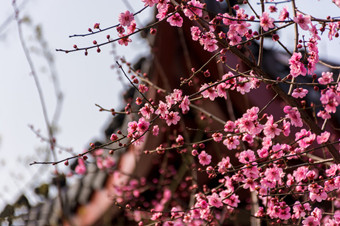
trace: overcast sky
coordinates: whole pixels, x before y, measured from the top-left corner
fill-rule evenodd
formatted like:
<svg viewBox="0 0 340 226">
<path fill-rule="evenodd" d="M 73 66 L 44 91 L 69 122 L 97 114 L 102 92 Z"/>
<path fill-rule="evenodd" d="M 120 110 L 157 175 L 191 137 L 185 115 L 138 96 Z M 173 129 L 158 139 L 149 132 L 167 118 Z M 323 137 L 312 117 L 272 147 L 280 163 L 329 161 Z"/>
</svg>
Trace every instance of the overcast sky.
<svg viewBox="0 0 340 226">
<path fill-rule="evenodd" d="M 48 45 L 48 49 L 53 54 L 56 72 L 60 81 L 60 88 L 64 96 L 64 100 L 58 125 L 57 141 L 60 145 L 71 148 L 78 153 L 82 152 L 88 143 L 94 139 L 103 139 L 103 130 L 112 117 L 107 113 L 99 112 L 95 104 L 110 108 L 121 108 L 122 83 L 118 81 L 117 71 L 111 69 L 111 65 L 115 64 L 112 54 L 112 46 L 103 47 L 100 55 L 95 51 L 89 51 L 89 55 L 85 57 L 83 52 L 68 54 L 54 51 L 58 48 L 69 49 L 74 45 L 90 45 L 95 38 L 99 42 L 105 40 L 107 33 L 114 37 L 115 31 L 110 31 L 87 38 L 71 38 L 67 36 L 77 33 L 86 33 L 89 27 L 93 27 L 94 23 L 100 23 L 103 28 L 117 23 L 119 13 L 125 11 L 129 7 L 120 0 L 104 0 L 100 1 L 80 0 L 28 0 L 20 13 L 20 18 L 29 17 L 31 23 L 23 25 L 26 44 L 30 49 L 43 90 L 48 109 L 49 118 L 51 119 L 56 106 L 56 100 L 50 71 L 45 59 L 41 55 L 41 49 L 34 35 L 34 29 L 38 24 L 42 29 L 42 33 Z M 37 90 L 27 62 L 18 37 L 17 23 L 12 19 L 7 23 L 2 23 L 13 15 L 12 0 L 1 0 L 0 7 L 0 97 L 0 167 L 1 173 L 0 192 L 0 207 L 7 202 L 12 202 L 14 197 L 31 187 L 30 181 L 37 185 L 41 178 L 51 178 L 53 167 L 49 166 L 43 170 L 38 166 L 28 166 L 28 162 L 44 160 L 46 144 L 40 141 L 29 128 L 28 125 L 32 125 L 36 128 L 41 130 L 43 135 L 46 136 L 46 127 L 44 120 Z M 116 53 L 133 62 L 140 57 L 148 54 L 146 44 L 136 36 L 130 47 L 123 47 L 117 46 Z M 129 0 L 130 4 L 136 12 L 143 7 L 139 0 Z M 137 17 L 145 24 L 151 14 L 150 9 Z M 22 0 L 17 3 L 21 5 Z M 38 176 L 34 173 L 38 171 Z"/>
</svg>

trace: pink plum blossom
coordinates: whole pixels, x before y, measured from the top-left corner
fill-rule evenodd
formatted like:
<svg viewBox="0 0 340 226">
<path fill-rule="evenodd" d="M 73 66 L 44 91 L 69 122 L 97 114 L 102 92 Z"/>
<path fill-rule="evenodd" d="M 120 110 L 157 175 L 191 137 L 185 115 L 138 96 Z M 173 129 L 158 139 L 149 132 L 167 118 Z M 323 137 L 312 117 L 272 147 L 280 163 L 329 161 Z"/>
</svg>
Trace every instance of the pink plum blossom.
<svg viewBox="0 0 340 226">
<path fill-rule="evenodd" d="M 280 13 L 279 18 L 280 21 L 284 21 L 285 20 L 289 17 L 289 13 L 287 9 L 287 6 L 283 7 L 283 8 Z"/>
<path fill-rule="evenodd" d="M 246 164 L 250 162 L 251 162 L 255 161 L 256 157 L 255 156 L 254 151 L 250 150 L 246 150 L 246 151 L 241 152 L 238 158 L 239 160 L 239 162 Z"/>
<path fill-rule="evenodd" d="M 306 179 L 308 170 L 308 168 L 304 166 L 297 168 L 293 173 L 293 175 L 296 181 L 299 182 L 305 179 Z"/>
<path fill-rule="evenodd" d="M 186 16 L 191 19 L 194 19 L 195 16 L 202 17 L 202 9 L 204 6 L 205 5 L 196 0 L 190 0 L 187 4 L 183 11 L 185 15 Z"/>
<path fill-rule="evenodd" d="M 340 8 L 340 0 L 332 0 L 332 2 Z"/>
<path fill-rule="evenodd" d="M 167 113 L 165 120 L 166 118 L 166 122 L 169 127 L 171 124 L 176 125 L 180 119 L 179 113 L 177 112 L 175 112 L 171 111 L 168 115 Z"/>
<path fill-rule="evenodd" d="M 268 31 L 270 29 L 275 27 L 274 23 L 274 19 L 268 16 L 270 15 L 266 12 L 264 12 L 261 17 L 260 20 L 260 25 L 263 29 L 264 31 Z"/>
<path fill-rule="evenodd" d="M 306 96 L 308 92 L 308 91 L 307 89 L 299 88 L 295 88 L 293 91 L 292 96 L 295 98 L 302 98 Z"/>
<path fill-rule="evenodd" d="M 305 76 L 307 72 L 307 71 L 304 65 L 300 61 L 302 57 L 301 53 L 294 52 L 289 61 L 290 69 L 290 73 L 293 77 L 297 77 L 297 76 L 301 75 Z"/>
<path fill-rule="evenodd" d="M 221 142 L 223 138 L 223 134 L 221 133 L 214 133 L 213 132 L 212 137 L 215 142 Z"/>
<path fill-rule="evenodd" d="M 330 133 L 326 131 L 317 136 L 317 142 L 318 144 L 322 144 L 327 142 L 330 136 Z"/>
<path fill-rule="evenodd" d="M 184 96 L 184 97 L 180 105 L 178 106 L 182 109 L 182 113 L 184 114 L 187 113 L 190 109 L 189 104 L 190 106 L 190 101 L 188 96 Z"/>
<path fill-rule="evenodd" d="M 296 107 L 285 106 L 284 109 L 283 109 L 286 114 L 286 117 L 290 119 L 292 125 L 298 127 L 302 127 L 303 125 L 303 124 L 300 113 L 299 112 Z"/>
<path fill-rule="evenodd" d="M 167 23 L 168 21 L 170 25 L 173 26 L 182 27 L 183 22 L 183 18 L 181 17 L 179 13 L 176 13 L 174 14 L 167 19 Z"/>
<path fill-rule="evenodd" d="M 122 26 L 130 26 L 131 23 L 134 19 L 134 15 L 127 10 L 125 13 L 121 13 L 119 16 L 119 21 Z"/>
<path fill-rule="evenodd" d="M 214 101 L 215 98 L 219 96 L 218 95 L 215 88 L 213 86 L 211 87 L 207 84 L 203 84 L 200 89 L 201 92 L 202 90 L 202 95 L 204 98 L 208 98 L 212 101 Z"/>
<path fill-rule="evenodd" d="M 141 114 L 141 115 L 147 119 L 150 119 L 152 113 L 154 113 L 154 110 L 152 106 L 148 103 L 147 103 L 139 110 Z"/>
<path fill-rule="evenodd" d="M 199 40 L 201 36 L 201 32 L 199 27 L 195 26 L 193 26 L 189 29 L 191 30 L 192 39 L 195 41 Z"/>
<path fill-rule="evenodd" d="M 78 164 L 75 169 L 75 172 L 80 175 L 82 175 L 86 173 L 86 167 L 83 159 L 82 158 L 78 158 Z"/>
<path fill-rule="evenodd" d="M 155 4 L 159 2 L 159 0 L 143 0 L 141 1 L 145 3 L 145 6 L 147 6 L 151 7 L 155 5 Z"/>
<path fill-rule="evenodd" d="M 264 127 L 263 131 L 265 135 L 266 136 L 271 138 L 275 138 L 273 137 L 280 135 L 281 131 L 281 129 L 277 128 L 278 126 L 279 125 L 273 122 L 273 117 L 271 114 L 268 118 L 268 119 Z"/>
<path fill-rule="evenodd" d="M 211 157 L 212 159 L 211 155 L 208 154 L 204 151 L 203 151 L 198 155 L 199 161 L 199 163 L 204 166 L 205 165 L 209 165 L 211 161 Z"/>
<path fill-rule="evenodd" d="M 308 15 L 304 15 L 298 12 L 296 17 L 293 18 L 293 21 L 299 25 L 303 30 L 309 30 L 309 25 L 311 22 L 311 17 Z"/>
<path fill-rule="evenodd" d="M 212 195 L 207 196 L 208 202 L 210 206 L 215 206 L 213 207 L 219 208 L 223 206 L 222 200 L 221 199 L 217 193 L 213 193 Z"/>
<path fill-rule="evenodd" d="M 333 82 L 333 73 L 331 72 L 322 72 L 322 77 L 318 79 L 318 82 L 321 84 L 326 85 L 332 82 Z"/>
<path fill-rule="evenodd" d="M 160 101 L 158 107 L 158 109 L 154 112 L 158 115 L 161 115 L 161 117 L 165 118 L 165 116 L 169 113 L 168 110 L 167 104 L 162 101 Z"/>
<path fill-rule="evenodd" d="M 229 150 L 236 149 L 236 148 L 240 143 L 237 136 L 230 136 L 226 138 L 223 142 L 223 143 Z"/>
<path fill-rule="evenodd" d="M 159 131 L 159 126 L 158 125 L 154 125 L 152 132 L 153 135 L 156 136 L 158 135 Z"/>
</svg>

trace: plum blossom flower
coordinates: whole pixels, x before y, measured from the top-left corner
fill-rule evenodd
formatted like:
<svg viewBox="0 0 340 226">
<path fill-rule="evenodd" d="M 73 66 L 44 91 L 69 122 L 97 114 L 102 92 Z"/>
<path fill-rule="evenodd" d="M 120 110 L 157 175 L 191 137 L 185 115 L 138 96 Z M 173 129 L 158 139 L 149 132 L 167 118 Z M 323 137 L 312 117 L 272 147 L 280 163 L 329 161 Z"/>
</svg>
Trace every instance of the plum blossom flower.
<svg viewBox="0 0 340 226">
<path fill-rule="evenodd" d="M 309 30 L 309 26 L 308 26 L 311 22 L 311 17 L 308 15 L 304 15 L 298 12 L 296 17 L 293 18 L 293 21 L 299 25 L 303 30 Z"/>
<path fill-rule="evenodd" d="M 131 23 L 134 19 L 134 15 L 127 10 L 125 13 L 120 13 L 119 17 L 119 21 L 122 26 L 130 26 Z"/>
<path fill-rule="evenodd" d="M 274 19 L 270 17 L 269 16 L 268 12 L 264 12 L 261 17 L 260 20 L 260 25 L 263 29 L 264 31 L 268 31 L 270 29 L 275 27 L 274 23 Z"/>
<path fill-rule="evenodd" d="M 290 119 L 292 125 L 297 127 L 301 127 L 303 126 L 303 122 L 302 121 L 301 116 L 297 108 L 296 107 L 286 106 L 285 105 L 284 109 L 283 109 L 286 114 L 286 117 Z"/>
<path fill-rule="evenodd" d="M 244 189 L 248 189 L 248 187 L 250 191 L 254 191 L 256 187 L 256 186 L 259 184 L 252 179 L 251 178 L 247 178 L 244 183 L 243 187 Z"/>
<path fill-rule="evenodd" d="M 315 201 L 320 202 L 327 199 L 327 194 L 323 188 L 323 187 L 315 183 L 308 185 L 309 197 L 312 200 L 310 201 Z"/>
<path fill-rule="evenodd" d="M 340 0 L 332 0 L 332 2 L 340 8 Z"/>
<path fill-rule="evenodd" d="M 289 13 L 287 9 L 287 6 L 285 6 L 281 11 L 279 16 L 279 20 L 282 21 L 286 20 L 289 16 Z"/>
<path fill-rule="evenodd" d="M 131 135 L 136 131 L 137 131 L 138 125 L 136 121 L 131 121 L 133 122 L 129 122 L 128 125 L 128 134 Z"/>
<path fill-rule="evenodd" d="M 82 158 L 78 158 L 78 164 L 75 169 L 75 172 L 80 175 L 84 175 L 86 172 L 86 167 L 83 159 Z"/>
<path fill-rule="evenodd" d="M 232 121 L 227 121 L 224 127 L 224 131 L 227 132 L 233 132 L 235 128 L 236 127 L 234 122 Z"/>
<path fill-rule="evenodd" d="M 151 115 L 154 111 L 153 107 L 149 105 L 151 104 L 147 103 L 140 109 L 140 113 L 143 114 L 141 115 L 147 119 L 150 119 Z"/>
<path fill-rule="evenodd" d="M 311 215 L 316 219 L 316 220 L 320 222 L 322 217 L 322 210 L 317 207 L 312 211 Z"/>
<path fill-rule="evenodd" d="M 239 77 L 238 79 L 237 88 L 236 86 L 237 91 L 241 93 L 243 96 L 245 93 L 249 93 L 251 89 L 251 84 L 248 79 L 243 77 Z"/>
<path fill-rule="evenodd" d="M 335 113 L 336 111 L 337 106 L 340 104 L 340 92 L 330 88 L 329 87 L 326 91 L 322 92 L 321 91 L 321 95 L 320 100 L 323 105 L 325 105 L 324 108 L 326 112 L 331 113 Z"/>
<path fill-rule="evenodd" d="M 204 151 L 203 151 L 198 155 L 199 161 L 199 163 L 204 166 L 205 165 L 209 165 L 211 161 L 211 157 L 212 159 L 211 155 L 208 154 Z"/>
<path fill-rule="evenodd" d="M 205 83 L 201 86 L 200 91 L 205 90 L 201 93 L 204 98 L 208 98 L 212 101 L 214 101 L 215 98 L 219 96 L 218 95 L 215 88 L 213 87 L 209 87 L 209 85 Z"/>
<path fill-rule="evenodd" d="M 306 148 L 312 144 L 316 137 L 316 135 L 310 131 L 305 130 L 307 129 L 302 129 L 301 131 L 296 133 L 295 135 L 295 139 L 299 145 L 300 148 Z"/>
<path fill-rule="evenodd" d="M 208 201 L 209 205 L 213 206 L 217 208 L 219 208 L 223 206 L 222 200 L 217 193 L 213 193 L 212 195 L 207 196 Z"/>
<path fill-rule="evenodd" d="M 230 158 L 228 156 L 223 158 L 222 159 L 217 165 L 218 167 L 218 172 L 222 174 L 225 174 L 228 170 L 228 168 L 231 168 Z"/>
<path fill-rule="evenodd" d="M 277 128 L 278 126 L 277 124 L 273 122 L 273 117 L 271 114 L 268 118 L 268 119 L 264 127 L 263 131 L 265 135 L 266 136 L 271 138 L 275 138 L 273 137 L 280 135 L 281 131 L 282 130 Z"/>
<path fill-rule="evenodd" d="M 149 128 L 150 123 L 146 121 L 143 117 L 141 117 L 138 122 L 137 125 L 137 131 L 141 133 L 142 133 L 148 130 Z"/>
<path fill-rule="evenodd" d="M 332 164 L 329 169 L 326 170 L 326 173 L 327 177 L 334 177 L 335 175 L 339 175 L 340 171 L 340 164 Z"/>
<path fill-rule="evenodd" d="M 204 6 L 205 5 L 196 0 L 189 0 L 191 1 L 187 2 L 186 6 L 183 11 L 186 17 L 187 16 L 189 19 L 193 19 L 195 16 L 202 17 L 202 9 Z"/>
<path fill-rule="evenodd" d="M 295 98 L 302 98 L 306 96 L 308 92 L 308 91 L 307 89 L 299 88 L 295 88 L 293 91 L 292 96 Z"/>
<path fill-rule="evenodd" d="M 306 179 L 308 170 L 308 168 L 304 166 L 297 168 L 293 173 L 293 175 L 296 181 L 299 182 L 305 179 Z"/>
<path fill-rule="evenodd" d="M 293 213 L 294 211 L 293 217 L 297 219 L 302 218 L 300 217 L 305 217 L 306 215 L 306 211 L 311 211 L 311 208 L 309 203 L 304 203 L 303 205 L 298 201 L 296 201 L 293 206 Z"/>
<path fill-rule="evenodd" d="M 222 83 L 218 85 L 217 84 L 216 90 L 219 97 L 225 97 L 223 98 L 227 99 L 227 85 L 226 83 Z"/>
<path fill-rule="evenodd" d="M 212 137 L 215 142 L 219 142 L 222 141 L 223 137 L 223 134 L 221 133 L 214 133 L 213 132 Z"/>
<path fill-rule="evenodd" d="M 240 36 L 244 36 L 248 31 L 248 27 L 252 26 L 250 25 L 252 24 L 247 23 L 244 21 L 240 21 L 240 23 L 236 23 L 236 24 L 230 26 L 233 26 L 235 30 Z"/>
<path fill-rule="evenodd" d="M 282 168 L 278 167 L 275 164 L 273 167 L 269 168 L 266 169 L 265 173 L 264 173 L 266 178 L 268 181 L 277 182 L 281 181 L 281 177 L 282 179 L 283 177 L 285 173 L 284 173 Z"/>
<path fill-rule="evenodd" d="M 182 135 L 178 135 L 176 139 L 176 143 L 180 144 L 178 145 L 183 145 L 184 143 L 184 139 Z"/>
<path fill-rule="evenodd" d="M 283 220 L 287 220 L 291 218 L 290 209 L 290 207 L 284 202 L 280 202 L 278 208 L 279 206 L 279 212 L 278 217 Z"/>
<path fill-rule="evenodd" d="M 319 226 L 320 224 L 321 223 L 317 221 L 313 216 L 310 216 L 308 217 L 302 221 L 303 226 Z"/>
<path fill-rule="evenodd" d="M 213 32 L 205 32 L 207 33 L 203 34 L 199 40 L 200 44 L 203 45 L 204 50 L 206 50 L 210 52 L 212 52 L 218 49 L 217 42 L 215 38 L 216 38 Z"/>
<path fill-rule="evenodd" d="M 237 208 L 238 204 L 239 202 L 240 204 L 239 196 L 235 194 L 232 194 L 231 196 L 223 200 L 223 204 L 224 203 L 232 207 L 233 207 Z"/>
<path fill-rule="evenodd" d="M 264 158 L 268 157 L 269 153 L 267 148 L 260 148 L 262 149 L 258 149 L 257 152 L 257 153 L 260 158 Z"/>
<path fill-rule="evenodd" d="M 119 138 L 118 137 L 114 132 L 113 134 L 111 134 L 110 139 L 111 141 L 115 141 Z M 97 154 L 97 153 L 96 152 L 96 154 Z"/>
<path fill-rule="evenodd" d="M 167 23 L 168 21 L 170 25 L 173 26 L 182 27 L 183 22 L 183 18 L 181 17 L 179 13 L 176 13 L 174 14 L 167 19 Z"/>
<path fill-rule="evenodd" d="M 245 117 L 246 117 L 253 121 L 257 120 L 258 118 L 258 112 L 260 111 L 258 107 L 253 107 L 249 109 L 248 109 L 244 115 L 242 116 Z"/>
<path fill-rule="evenodd" d="M 196 26 L 193 26 L 189 29 L 191 30 L 192 39 L 195 41 L 199 40 L 201 36 L 201 32 L 200 28 Z"/>
<path fill-rule="evenodd" d="M 170 126 L 172 124 L 176 125 L 180 119 L 179 113 L 178 112 L 174 112 L 172 111 L 168 114 L 167 114 L 165 118 L 166 120 L 167 125 Z"/>
<path fill-rule="evenodd" d="M 236 149 L 236 148 L 240 143 L 237 136 L 230 136 L 226 138 L 223 142 L 223 143 L 229 150 Z"/>
<path fill-rule="evenodd" d="M 316 69 L 316 65 L 319 61 L 319 53 L 317 39 L 316 37 L 312 37 L 311 39 L 310 37 L 308 44 L 307 42 L 308 50 L 308 56 L 307 60 L 308 62 L 307 67 L 309 76 L 310 75 L 312 75 Z"/>
<path fill-rule="evenodd" d="M 182 109 L 182 113 L 184 114 L 187 113 L 190 109 L 189 104 L 190 106 L 190 101 L 188 96 L 184 96 L 184 97 L 180 105 L 178 106 Z"/>
<path fill-rule="evenodd" d="M 251 162 L 255 161 L 256 157 L 255 156 L 254 151 L 250 150 L 246 150 L 246 151 L 241 152 L 238 158 L 239 160 L 239 162 L 246 164 L 250 162 Z"/>
<path fill-rule="evenodd" d="M 163 0 L 163 3 L 162 4 L 160 3 L 157 4 L 158 14 L 157 12 L 156 18 L 160 21 L 164 19 L 167 16 L 168 12 L 169 8 L 170 10 L 170 5 L 168 4 L 166 4 L 170 1 L 168 0 Z"/>
<path fill-rule="evenodd" d="M 254 141 L 254 137 L 252 135 L 248 134 L 244 134 L 242 138 L 242 140 L 247 142 L 251 145 L 252 145 Z"/>
<path fill-rule="evenodd" d="M 159 0 L 143 0 L 141 1 L 145 3 L 145 6 L 147 6 L 151 7 L 155 5 L 155 4 L 159 2 Z"/>
<path fill-rule="evenodd" d="M 171 96 L 175 104 L 181 101 L 182 101 L 182 90 L 178 89 L 174 89 L 173 92 L 172 94 L 171 92 Z"/>
<path fill-rule="evenodd" d="M 323 85 L 326 85 L 334 81 L 333 78 L 333 73 L 331 72 L 322 72 L 322 77 L 318 79 L 318 82 Z"/>
<path fill-rule="evenodd" d="M 252 167 L 246 167 L 242 169 L 242 171 L 243 175 L 247 178 L 254 179 L 254 180 L 258 178 L 259 176 L 259 168 L 254 164 L 258 164 L 256 163 L 251 163 L 252 165 Z"/>
<path fill-rule="evenodd" d="M 320 110 L 317 114 L 317 116 L 323 119 L 330 119 L 331 117 L 331 116 L 328 112 L 324 110 Z"/>
<path fill-rule="evenodd" d="M 159 134 L 159 127 L 160 126 L 156 125 L 153 127 L 152 133 L 155 137 L 156 136 Z"/>
<path fill-rule="evenodd" d="M 231 29 L 228 33 L 227 38 L 228 36 L 229 42 L 229 43 L 231 46 L 236 45 L 241 42 L 242 38 L 236 33 L 236 30 L 235 32 L 231 32 Z"/>
<path fill-rule="evenodd" d="M 329 137 L 330 137 L 330 133 L 326 131 L 317 136 L 317 142 L 318 144 L 322 144 L 328 141 Z"/>
<path fill-rule="evenodd" d="M 146 85 L 142 84 L 141 83 L 138 87 L 139 91 L 142 93 L 146 93 L 148 91 L 148 87 Z"/>
<path fill-rule="evenodd" d="M 297 76 L 301 75 L 305 76 L 307 72 L 307 71 L 303 63 L 300 62 L 300 61 L 302 57 L 301 53 L 294 52 L 289 61 L 290 69 L 290 73 L 293 77 L 297 77 Z"/>
<path fill-rule="evenodd" d="M 329 28 L 329 31 L 328 36 L 329 40 L 332 40 L 334 35 L 336 34 L 339 29 L 339 27 L 338 23 L 330 23 L 328 24 Z"/>
<path fill-rule="evenodd" d="M 134 19 L 129 26 L 127 28 L 127 34 L 131 34 L 135 31 L 136 27 L 136 23 Z"/>
<path fill-rule="evenodd" d="M 169 115 L 167 104 L 162 101 L 159 101 L 158 109 L 154 112 L 158 115 L 161 115 L 161 117 L 165 118 L 168 113 Z"/>
<path fill-rule="evenodd" d="M 118 40 L 118 44 L 128 46 L 129 42 L 133 41 L 132 40 L 124 34 L 119 34 L 118 36 L 121 38 Z"/>
<path fill-rule="evenodd" d="M 283 132 L 284 136 L 289 136 L 290 132 L 290 122 L 289 122 L 285 120 L 283 122 Z"/>
</svg>

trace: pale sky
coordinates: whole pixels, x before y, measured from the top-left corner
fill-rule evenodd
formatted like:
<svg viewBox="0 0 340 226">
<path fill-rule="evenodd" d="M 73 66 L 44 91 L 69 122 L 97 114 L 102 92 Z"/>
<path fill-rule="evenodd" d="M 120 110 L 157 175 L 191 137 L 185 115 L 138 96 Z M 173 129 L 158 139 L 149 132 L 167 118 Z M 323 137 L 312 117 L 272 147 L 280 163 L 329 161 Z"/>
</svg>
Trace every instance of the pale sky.
<svg viewBox="0 0 340 226">
<path fill-rule="evenodd" d="M 95 38 L 99 42 L 105 40 L 108 33 L 112 36 L 116 34 L 115 30 L 110 31 L 87 38 L 71 38 L 67 36 L 77 33 L 87 33 L 87 29 L 98 22 L 103 28 L 117 23 L 119 13 L 127 10 L 127 5 L 121 0 L 104 0 L 100 1 L 80 0 L 69 1 L 65 0 L 28 0 L 20 15 L 29 16 L 32 26 L 23 25 L 25 41 L 31 50 L 33 58 L 43 90 L 50 120 L 55 108 L 56 100 L 49 70 L 45 60 L 41 55 L 41 50 L 34 37 L 33 27 L 40 25 L 49 48 L 55 58 L 55 66 L 60 82 L 60 87 L 64 96 L 64 101 L 58 126 L 57 140 L 60 145 L 71 148 L 78 153 L 82 152 L 88 143 L 95 138 L 102 139 L 103 130 L 112 117 L 107 113 L 99 112 L 95 104 L 99 104 L 105 108 L 121 108 L 122 83 L 118 81 L 118 74 L 110 68 L 115 62 L 111 52 L 113 47 L 109 46 L 103 47 L 100 54 L 91 50 L 86 58 L 83 52 L 68 54 L 54 51 L 58 48 L 72 48 L 73 44 L 81 45 L 90 45 Z M 46 128 L 38 95 L 32 76 L 18 37 L 17 25 L 15 21 L 11 20 L 0 33 L 0 101 L 1 105 L 0 112 L 0 168 L 1 172 L 0 193 L 0 210 L 5 202 L 13 202 L 17 195 L 32 188 L 30 181 L 37 185 L 44 178 L 50 179 L 54 168 L 50 165 L 42 169 L 38 166 L 29 166 L 29 162 L 44 160 L 46 144 L 41 142 L 27 126 L 32 125 L 41 131 L 46 136 Z M 146 44 L 136 36 L 130 46 L 126 47 L 117 46 L 116 53 L 133 62 L 140 57 L 148 54 Z M 0 7 L 0 26 L 7 18 L 13 14 L 12 0 L 1 0 Z M 137 17 L 145 24 L 152 13 L 149 9 Z M 129 0 L 130 4 L 136 12 L 143 7 L 139 0 Z M 59 158 L 70 155 L 59 155 Z M 22 1 L 18 1 L 19 6 Z M 38 175 L 33 174 L 38 171 Z"/>
</svg>

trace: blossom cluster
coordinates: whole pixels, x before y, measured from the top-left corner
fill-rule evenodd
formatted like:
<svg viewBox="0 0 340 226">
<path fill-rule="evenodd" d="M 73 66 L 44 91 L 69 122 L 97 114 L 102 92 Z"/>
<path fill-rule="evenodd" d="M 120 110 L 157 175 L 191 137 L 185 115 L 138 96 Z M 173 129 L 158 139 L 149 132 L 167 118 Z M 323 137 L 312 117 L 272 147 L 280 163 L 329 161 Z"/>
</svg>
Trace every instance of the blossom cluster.
<svg viewBox="0 0 340 226">
<path fill-rule="evenodd" d="M 156 155 L 162 162 L 149 178 L 138 179 L 114 171 L 115 180 L 124 177 L 128 178 L 123 184 L 115 184 L 114 198 L 119 205 L 125 205 L 128 218 L 142 225 L 152 222 L 165 225 L 187 225 L 218 224 L 230 216 L 235 216 L 246 206 L 253 210 L 252 217 L 274 223 L 313 225 L 340 225 L 340 211 L 333 210 L 340 207 L 340 185 L 339 140 L 338 133 L 327 125 L 336 115 L 340 101 L 340 85 L 338 72 L 328 70 L 316 75 L 319 58 L 320 34 L 328 30 L 327 39 L 331 41 L 339 36 L 340 20 L 326 18 L 319 22 L 312 16 L 286 6 L 280 10 L 275 20 L 276 5 L 269 4 L 268 9 L 260 13 L 248 12 L 237 4 L 227 13 L 210 13 L 204 1 L 192 0 L 182 1 L 177 4 L 169 0 L 141 0 L 146 7 L 156 7 L 156 20 L 169 26 L 182 29 L 184 23 L 190 23 L 190 29 L 186 31 L 192 40 L 200 45 L 211 60 L 198 70 L 192 68 L 190 75 L 180 81 L 182 85 L 167 91 L 160 90 L 155 81 L 130 68 L 132 83 L 140 85 L 134 87 L 139 96 L 126 106 L 123 114 L 131 116 L 125 132 L 111 134 L 110 141 L 126 147 L 141 147 L 151 139 L 160 139 L 154 150 L 144 150 L 139 153 Z M 256 58 L 248 48 L 255 40 L 260 40 L 260 49 L 265 35 L 271 35 L 274 44 L 280 40 L 275 32 L 291 25 L 298 31 L 306 32 L 306 36 L 298 40 L 286 63 L 289 72 L 285 75 L 268 77 L 261 67 L 261 57 Z M 238 109 L 223 121 L 208 108 L 218 101 L 231 103 L 231 95 L 246 97 L 259 90 L 265 90 L 271 88 L 278 94 L 264 106 L 251 106 L 247 109 Z M 119 24 L 116 28 L 119 37 L 118 44 L 127 45 L 130 41 L 129 36 L 136 32 L 136 24 L 133 13 L 127 11 L 119 15 Z M 116 167 L 116 161 L 101 150 L 97 150 L 95 156 L 98 169 L 108 169 Z M 243 60 L 244 67 L 228 65 L 230 51 Z M 79 158 L 75 173 L 86 174 L 85 158 Z M 213 63 L 221 66 L 223 73 L 216 75 L 205 66 Z M 275 100 L 281 108 L 271 112 L 266 108 Z M 258 23 L 259 31 L 252 31 L 251 23 Z M 197 128 L 188 129 L 192 121 Z M 282 100 L 275 99 L 280 93 Z M 340 2 L 332 0 L 338 7 Z M 268 5 L 262 2 L 264 8 Z M 307 119 L 311 114 L 313 119 Z M 161 141 L 166 136 L 166 142 Z"/>
</svg>

